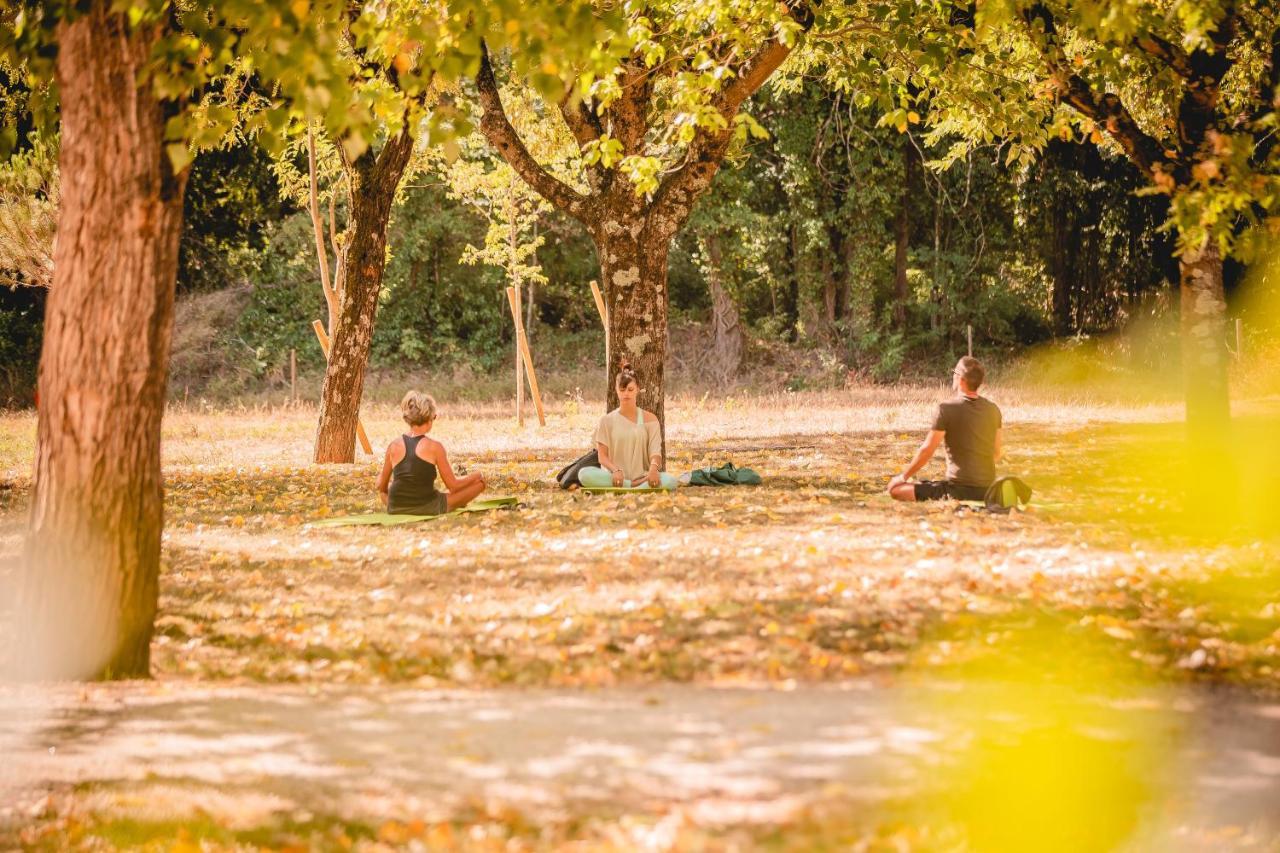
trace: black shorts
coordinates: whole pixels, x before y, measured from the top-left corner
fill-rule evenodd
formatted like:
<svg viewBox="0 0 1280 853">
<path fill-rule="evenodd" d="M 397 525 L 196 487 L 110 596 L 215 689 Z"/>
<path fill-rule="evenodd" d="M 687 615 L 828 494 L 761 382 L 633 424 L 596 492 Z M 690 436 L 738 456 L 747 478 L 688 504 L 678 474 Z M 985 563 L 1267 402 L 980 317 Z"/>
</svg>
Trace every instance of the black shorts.
<svg viewBox="0 0 1280 853">
<path fill-rule="evenodd" d="M 448 510 L 447 493 L 438 493 L 423 503 L 417 504 L 405 505 L 397 503 L 394 497 L 390 498 L 387 510 L 388 514 L 397 515 L 408 515 L 431 516 L 445 514 Z"/>
<path fill-rule="evenodd" d="M 967 501 L 984 501 L 988 487 L 967 485 L 945 481 L 926 481 L 915 482 L 915 497 L 917 501 L 939 500 L 948 498 Z"/>
</svg>

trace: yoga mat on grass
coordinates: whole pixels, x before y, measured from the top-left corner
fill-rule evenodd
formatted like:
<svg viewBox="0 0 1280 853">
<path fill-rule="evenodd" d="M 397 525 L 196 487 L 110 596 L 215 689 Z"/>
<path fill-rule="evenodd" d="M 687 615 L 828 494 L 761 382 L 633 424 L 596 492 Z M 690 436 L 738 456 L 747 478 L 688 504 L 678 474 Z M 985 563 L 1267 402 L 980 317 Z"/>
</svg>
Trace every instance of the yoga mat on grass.
<svg viewBox="0 0 1280 853">
<path fill-rule="evenodd" d="M 665 493 L 674 492 L 676 489 L 630 487 L 590 487 L 582 486 L 579 491 L 595 494 L 618 493 L 636 494 L 655 493 Z"/>
<path fill-rule="evenodd" d="M 518 505 L 518 499 L 514 497 L 501 497 L 475 501 L 466 506 L 441 515 L 394 515 L 386 513 L 373 513 L 336 517 L 310 522 L 314 527 L 330 527 L 356 525 L 367 525 L 390 526 L 408 524 L 429 521 L 449 515 L 456 515 L 474 512 L 481 512 L 505 508 L 512 508 Z"/>
</svg>

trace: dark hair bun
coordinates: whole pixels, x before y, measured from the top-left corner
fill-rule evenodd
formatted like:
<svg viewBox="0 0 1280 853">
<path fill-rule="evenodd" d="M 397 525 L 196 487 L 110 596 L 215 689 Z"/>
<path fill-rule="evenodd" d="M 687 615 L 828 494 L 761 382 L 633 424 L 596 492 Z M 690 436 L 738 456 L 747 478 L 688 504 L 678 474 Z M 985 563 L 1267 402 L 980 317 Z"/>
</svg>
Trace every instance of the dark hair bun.
<svg viewBox="0 0 1280 853">
<path fill-rule="evenodd" d="M 634 383 L 638 382 L 637 378 L 631 366 L 631 362 L 629 358 L 623 357 L 620 360 L 620 369 L 616 379 L 616 384 L 619 389 L 623 389 Z"/>
</svg>

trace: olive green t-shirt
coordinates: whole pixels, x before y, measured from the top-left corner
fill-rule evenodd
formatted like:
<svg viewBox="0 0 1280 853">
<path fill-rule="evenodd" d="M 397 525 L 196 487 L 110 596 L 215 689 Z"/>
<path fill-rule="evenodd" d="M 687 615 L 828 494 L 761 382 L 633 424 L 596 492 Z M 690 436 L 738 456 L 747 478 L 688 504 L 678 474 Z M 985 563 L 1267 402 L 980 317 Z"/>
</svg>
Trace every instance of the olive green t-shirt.
<svg viewBox="0 0 1280 853">
<path fill-rule="evenodd" d="M 944 439 L 947 462 L 947 480 L 954 483 L 985 488 L 995 480 L 995 432 L 1002 427 L 1002 416 L 998 406 L 986 398 L 959 396 L 940 404 L 932 429 L 946 432 Z"/>
</svg>

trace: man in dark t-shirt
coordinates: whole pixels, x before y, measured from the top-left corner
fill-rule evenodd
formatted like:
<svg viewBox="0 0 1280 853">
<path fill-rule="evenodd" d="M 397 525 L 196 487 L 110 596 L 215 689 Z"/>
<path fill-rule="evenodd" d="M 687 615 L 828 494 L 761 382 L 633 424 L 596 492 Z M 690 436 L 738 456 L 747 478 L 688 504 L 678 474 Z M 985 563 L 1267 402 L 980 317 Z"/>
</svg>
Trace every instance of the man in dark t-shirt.
<svg viewBox="0 0 1280 853">
<path fill-rule="evenodd" d="M 995 467 L 1002 455 L 1002 414 L 997 406 L 977 393 L 985 378 L 984 367 L 975 359 L 967 355 L 959 360 L 953 373 L 953 386 L 958 396 L 940 404 L 931 430 L 906 469 L 889 482 L 889 493 L 895 500 L 910 501 L 935 500 L 949 497 L 960 500 L 983 500 L 987 489 L 995 479 Z M 939 445 L 944 443 L 948 469 L 945 480 L 911 482 L 911 478 L 929 462 Z"/>
</svg>

